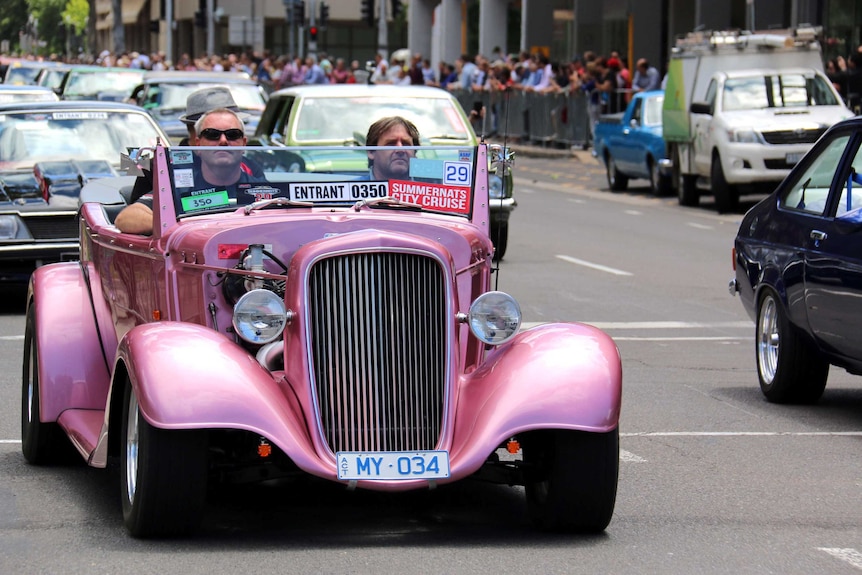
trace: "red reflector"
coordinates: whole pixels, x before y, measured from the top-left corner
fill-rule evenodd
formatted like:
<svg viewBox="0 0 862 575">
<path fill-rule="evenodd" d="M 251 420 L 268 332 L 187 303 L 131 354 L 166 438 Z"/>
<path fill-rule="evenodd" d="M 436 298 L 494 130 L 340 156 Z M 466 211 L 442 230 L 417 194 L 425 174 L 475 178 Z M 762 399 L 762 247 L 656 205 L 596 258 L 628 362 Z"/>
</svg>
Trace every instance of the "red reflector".
<svg viewBox="0 0 862 575">
<path fill-rule="evenodd" d="M 258 455 L 262 458 L 266 458 L 270 456 L 272 452 L 272 448 L 270 444 L 264 440 L 261 440 L 261 442 L 258 446 Z"/>
<path fill-rule="evenodd" d="M 735 248 L 736 247 L 732 248 L 732 267 L 733 271 L 736 271 L 736 252 Z"/>
<path fill-rule="evenodd" d="M 248 244 L 218 244 L 218 259 L 238 259 L 241 253 L 248 248 Z"/>
<path fill-rule="evenodd" d="M 508 452 L 512 454 L 516 454 L 520 450 L 520 446 L 519 442 L 514 440 L 510 440 L 507 444 L 506 448 Z"/>
</svg>

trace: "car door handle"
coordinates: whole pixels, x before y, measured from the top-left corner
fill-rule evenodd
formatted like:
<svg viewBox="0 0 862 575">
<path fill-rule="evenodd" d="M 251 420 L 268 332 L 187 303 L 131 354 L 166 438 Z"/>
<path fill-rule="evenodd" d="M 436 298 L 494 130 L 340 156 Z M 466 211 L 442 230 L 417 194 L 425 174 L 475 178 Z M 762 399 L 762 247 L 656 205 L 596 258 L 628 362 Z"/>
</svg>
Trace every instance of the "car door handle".
<svg viewBox="0 0 862 575">
<path fill-rule="evenodd" d="M 816 241 L 824 240 L 827 239 L 827 233 L 819 230 L 812 230 L 810 233 L 810 238 Z"/>
</svg>

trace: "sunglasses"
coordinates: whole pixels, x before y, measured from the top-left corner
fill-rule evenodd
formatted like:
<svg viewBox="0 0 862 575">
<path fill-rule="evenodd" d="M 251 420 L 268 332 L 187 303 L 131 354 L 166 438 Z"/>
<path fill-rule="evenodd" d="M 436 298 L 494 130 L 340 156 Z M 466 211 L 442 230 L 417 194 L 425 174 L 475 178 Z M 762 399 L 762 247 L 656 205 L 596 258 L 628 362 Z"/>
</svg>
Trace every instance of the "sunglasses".
<svg viewBox="0 0 862 575">
<path fill-rule="evenodd" d="M 198 137 L 209 141 L 219 141 L 223 134 L 228 141 L 236 141 L 240 139 L 244 136 L 244 130 L 234 128 L 234 129 L 221 130 L 210 128 L 208 128 L 201 131 Z"/>
</svg>

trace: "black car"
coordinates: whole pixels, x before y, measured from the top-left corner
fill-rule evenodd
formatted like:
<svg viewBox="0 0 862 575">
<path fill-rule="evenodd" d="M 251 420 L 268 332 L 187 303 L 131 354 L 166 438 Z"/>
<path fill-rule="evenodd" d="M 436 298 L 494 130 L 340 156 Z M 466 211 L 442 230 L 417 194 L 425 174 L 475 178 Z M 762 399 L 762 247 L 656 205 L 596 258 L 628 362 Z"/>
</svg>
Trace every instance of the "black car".
<svg viewBox="0 0 862 575">
<path fill-rule="evenodd" d="M 89 101 L 55 101 L 0 104 L 0 283 L 26 283 L 34 267 L 50 262 L 79 259 L 79 235 L 77 214 L 81 186 L 95 178 L 121 175 L 120 156 L 133 148 L 154 147 L 159 141 L 166 142 L 168 137 L 151 118 L 138 107 L 121 103 Z"/>
<path fill-rule="evenodd" d="M 188 135 L 187 126 L 178 119 L 185 113 L 187 98 L 191 93 L 199 89 L 215 85 L 227 87 L 240 110 L 248 116 L 246 123 L 246 133 L 249 137 L 254 134 L 268 98 L 266 91 L 245 73 L 190 71 L 155 71 L 145 73 L 140 84 L 134 87 L 128 101 L 145 109 L 154 118 L 176 144 Z"/>
<path fill-rule="evenodd" d="M 742 220 L 735 242 L 735 277 L 730 284 L 731 294 L 738 293 L 746 310 L 756 323 L 755 351 L 761 390 L 769 401 L 780 403 L 814 403 L 824 392 L 830 364 L 841 367 L 854 374 L 862 374 L 862 172 L 862 116 L 837 123 L 825 133 L 773 193 L 750 210 Z"/>
</svg>

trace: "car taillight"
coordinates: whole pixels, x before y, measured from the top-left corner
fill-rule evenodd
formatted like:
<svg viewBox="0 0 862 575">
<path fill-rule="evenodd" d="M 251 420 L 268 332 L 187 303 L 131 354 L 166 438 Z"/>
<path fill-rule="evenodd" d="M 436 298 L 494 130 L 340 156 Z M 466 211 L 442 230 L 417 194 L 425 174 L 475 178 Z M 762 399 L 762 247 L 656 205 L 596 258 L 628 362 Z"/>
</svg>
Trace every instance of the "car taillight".
<svg viewBox="0 0 862 575">
<path fill-rule="evenodd" d="M 735 273 L 736 270 L 736 252 L 735 248 L 736 247 L 732 248 L 732 268 Z"/>
</svg>

